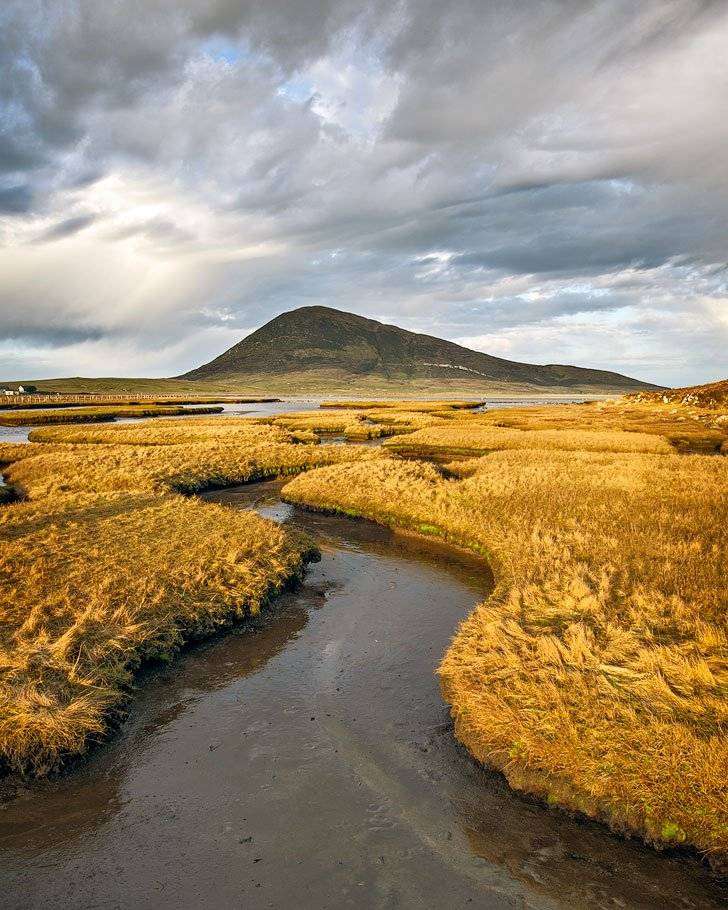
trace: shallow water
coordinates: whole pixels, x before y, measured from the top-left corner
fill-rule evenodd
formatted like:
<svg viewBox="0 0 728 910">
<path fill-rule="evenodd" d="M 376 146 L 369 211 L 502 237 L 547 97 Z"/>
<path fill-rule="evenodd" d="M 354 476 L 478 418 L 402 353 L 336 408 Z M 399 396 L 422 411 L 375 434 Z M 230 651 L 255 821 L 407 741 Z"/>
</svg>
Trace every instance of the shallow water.
<svg viewBox="0 0 728 910">
<path fill-rule="evenodd" d="M 319 405 L 319 400 L 247 403 L 226 402 L 218 404 L 223 410 L 219 414 L 235 416 L 251 416 L 265 417 L 283 413 L 313 410 L 317 409 Z M 0 425 L 0 443 L 9 442 L 28 442 L 28 435 L 36 426 L 11 427 Z M 137 417 L 117 418 L 113 424 L 134 423 L 150 420 L 169 420 L 180 419 L 179 415 L 166 416 L 162 415 L 157 417 Z M 84 406 L 66 406 L 63 410 L 73 410 Z M 94 423 L 93 426 L 108 426 L 110 422 Z M 85 424 L 65 424 L 71 427 L 83 426 Z M 193 419 L 195 414 L 185 415 L 185 419 Z M 195 411 L 194 405 L 188 405 L 188 411 Z M 216 416 L 203 414 L 198 416 Z"/>
<path fill-rule="evenodd" d="M 559 908 L 714 908 L 722 905 L 719 888 L 697 861 L 658 855 L 639 844 L 620 841 L 595 824 L 573 820 L 512 793 L 498 775 L 485 772 L 457 745 L 433 672 L 457 624 L 491 586 L 484 564 L 445 546 L 393 533 L 370 523 L 300 512 L 278 500 L 279 481 L 208 494 L 207 499 L 257 511 L 313 534 L 322 546 L 322 562 L 311 566 L 303 587 L 278 599 L 267 618 L 188 651 L 172 665 L 148 671 L 121 732 L 66 775 L 16 791 L 6 783 L 0 820 L 0 906 L 11 908 L 269 907 L 280 908 L 445 908 L 461 906 Z"/>
</svg>

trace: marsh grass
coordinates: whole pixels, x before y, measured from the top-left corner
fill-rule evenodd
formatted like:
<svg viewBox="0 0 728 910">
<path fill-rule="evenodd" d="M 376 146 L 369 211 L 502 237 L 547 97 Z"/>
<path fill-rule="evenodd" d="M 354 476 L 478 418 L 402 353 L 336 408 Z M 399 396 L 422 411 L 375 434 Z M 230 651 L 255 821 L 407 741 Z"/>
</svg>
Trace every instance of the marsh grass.
<svg viewBox="0 0 728 910">
<path fill-rule="evenodd" d="M 232 443 L 240 445 L 278 443 L 293 443 L 299 436 L 280 427 L 262 426 L 247 420 L 224 416 L 220 417 L 200 417 L 192 422 L 186 418 L 166 420 L 162 423 L 154 421 L 100 426 L 58 427 L 45 427 L 32 430 L 29 435 L 30 442 L 64 444 L 135 445 L 168 446 L 195 443 Z M 316 440 L 312 435 L 310 442 Z"/>
<path fill-rule="evenodd" d="M 398 408 L 375 408 L 352 410 L 323 410 L 285 414 L 264 418 L 252 418 L 256 423 L 280 428 L 293 432 L 304 432 L 316 434 L 343 434 L 349 440 L 378 438 L 399 433 L 409 432 L 443 422 L 443 416 L 446 412 L 455 416 L 459 413 L 453 409 L 431 411 L 427 409 L 405 411 Z"/>
<path fill-rule="evenodd" d="M 511 785 L 660 845 L 687 843 L 705 852 L 718 868 L 728 857 L 728 633 L 726 622 L 728 603 L 728 463 L 721 457 L 652 452 L 566 451 L 551 447 L 500 451 L 453 466 L 465 477 L 450 479 L 430 464 L 390 459 L 325 468 L 298 476 L 282 490 L 286 500 L 441 537 L 488 558 L 498 578 L 495 593 L 463 622 L 438 670 L 445 699 L 451 704 L 457 736 L 480 762 L 503 771 Z"/>
<path fill-rule="evenodd" d="M 375 458 L 371 449 L 299 444 L 287 431 L 231 418 L 205 423 L 203 418 L 187 427 L 175 421 L 119 427 L 50 428 L 37 434 L 48 441 L 0 446 L 0 463 L 8 483 L 26 499 L 0 509 L 0 768 L 34 774 L 46 774 L 113 728 L 128 698 L 135 668 L 146 659 L 168 659 L 186 641 L 213 633 L 235 621 L 258 612 L 269 597 L 300 574 L 312 546 L 252 512 L 238 512 L 178 495 L 339 462 L 348 458 Z"/>
<path fill-rule="evenodd" d="M 369 410 L 394 409 L 406 412 L 431 413 L 443 411 L 476 409 L 484 405 L 486 401 L 470 400 L 435 400 L 429 401 L 401 400 L 359 401 L 353 400 L 345 401 L 323 401 L 319 407 L 328 409 Z"/>
<path fill-rule="evenodd" d="M 0 577 L 3 617 L 0 635 L 0 756 L 8 769 L 40 774 L 56 768 L 64 758 L 83 751 L 90 740 L 101 737 L 118 718 L 128 696 L 134 669 L 145 659 L 169 659 L 185 641 L 209 635 L 246 616 L 257 613 L 270 596 L 301 573 L 307 547 L 254 514 L 242 514 L 176 497 L 124 497 L 57 498 L 54 510 L 28 502 L 4 507 L 0 532 L 4 537 Z"/>
<path fill-rule="evenodd" d="M 66 424 L 111 421 L 117 418 L 140 418 L 160 416 L 176 416 L 220 413 L 224 408 L 217 406 L 207 406 L 190 409 L 180 406 L 139 405 L 141 406 L 119 406 L 49 410 L 12 411 L 0 414 L 0 425 L 13 426 L 21 426 L 51 424 Z"/>
<path fill-rule="evenodd" d="M 604 431 L 565 429 L 548 429 L 526 430 L 484 426 L 476 423 L 450 424 L 425 428 L 403 436 L 397 436 L 385 442 L 385 447 L 397 451 L 412 451 L 425 453 L 433 451 L 441 451 L 462 454 L 484 454 L 490 451 L 513 449 L 540 449 L 574 451 L 613 452 L 640 452 L 656 454 L 669 454 L 675 451 L 667 440 L 659 436 L 618 430 Z"/>
<path fill-rule="evenodd" d="M 461 625 L 438 671 L 459 737 L 478 760 L 502 771 L 513 786 L 661 845 L 691 843 L 720 866 L 728 855 L 728 630 L 726 624 L 728 577 L 728 463 L 723 456 L 684 453 L 728 451 L 726 415 L 713 414 L 709 423 L 685 408 L 623 401 L 481 412 L 429 403 L 396 402 L 260 418 L 203 418 L 119 426 L 50 427 L 33 431 L 28 445 L 0 445 L 2 473 L 27 500 L 0 508 L 0 586 L 6 605 L 0 649 L 0 755 L 9 767 L 42 773 L 105 732 L 124 704 L 134 667 L 144 658 L 169 656 L 186 638 L 204 634 L 259 608 L 269 593 L 300 571 L 306 547 L 253 514 L 231 512 L 177 495 L 282 474 L 299 475 L 283 489 L 289 501 L 438 536 L 488 558 L 497 576 L 497 590 Z M 404 453 L 466 457 L 443 468 L 390 456 L 375 448 L 318 445 L 326 433 L 344 433 L 350 440 L 397 434 L 384 444 Z"/>
<path fill-rule="evenodd" d="M 589 430 L 607 432 L 633 432 L 663 437 L 682 453 L 710 454 L 718 451 L 728 431 L 728 426 L 721 427 L 721 414 L 714 411 L 707 412 L 691 407 L 627 398 L 614 401 L 588 402 L 580 405 L 531 407 L 497 409 L 476 415 L 480 424 L 514 429 L 537 430 Z"/>
</svg>

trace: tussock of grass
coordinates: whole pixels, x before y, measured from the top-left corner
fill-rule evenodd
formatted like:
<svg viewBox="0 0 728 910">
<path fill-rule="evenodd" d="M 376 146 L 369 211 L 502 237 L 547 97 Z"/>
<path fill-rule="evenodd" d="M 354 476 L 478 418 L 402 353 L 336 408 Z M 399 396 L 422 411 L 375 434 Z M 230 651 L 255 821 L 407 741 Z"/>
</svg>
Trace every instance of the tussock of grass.
<svg viewBox="0 0 728 910">
<path fill-rule="evenodd" d="M 442 425 L 449 419 L 461 419 L 466 415 L 454 410 L 426 411 L 413 411 L 390 408 L 382 409 L 373 409 L 362 412 L 360 420 L 378 424 L 383 427 L 388 427 L 396 429 L 400 432 L 408 432 L 432 426 Z"/>
<path fill-rule="evenodd" d="M 403 437 L 395 437 L 385 442 L 385 447 L 400 451 L 414 450 L 422 452 L 441 450 L 463 453 L 481 454 L 490 451 L 509 449 L 550 449 L 571 451 L 618 452 L 640 452 L 658 454 L 671 454 L 674 450 L 666 440 L 658 436 L 631 432 L 579 430 L 522 430 L 483 426 L 475 423 L 451 424 L 418 430 Z"/>
<path fill-rule="evenodd" d="M 143 659 L 168 657 L 187 640 L 210 634 L 241 617 L 256 613 L 269 596 L 300 573 L 310 546 L 253 513 L 240 513 L 176 494 L 339 462 L 347 458 L 375 458 L 372 449 L 297 444 L 285 431 L 227 417 L 224 423 L 191 423 L 193 442 L 180 442 L 183 427 L 174 421 L 123 427 L 54 428 L 37 434 L 53 442 L 0 446 L 0 463 L 7 481 L 27 496 L 27 500 L 0 508 L 0 768 L 39 774 L 48 772 L 104 734 L 119 716 L 129 692 L 133 671 Z"/>
<path fill-rule="evenodd" d="M 317 410 L 311 411 L 289 413 L 265 418 L 254 418 L 255 422 L 264 425 L 268 425 L 291 431 L 305 431 L 320 434 L 336 434 L 343 433 L 346 426 L 360 419 L 360 415 L 353 411 L 344 411 L 333 413 Z"/>
<path fill-rule="evenodd" d="M 193 421 L 169 419 L 161 423 L 154 421 L 103 426 L 59 427 L 46 427 L 32 430 L 29 435 L 30 442 L 117 445 L 154 445 L 167 446 L 193 443 L 222 442 L 241 445 L 294 442 L 295 436 L 280 427 L 262 426 L 252 422 L 231 417 L 201 417 Z"/>
<path fill-rule="evenodd" d="M 0 631 L 0 756 L 8 769 L 43 773 L 56 767 L 64 757 L 83 751 L 89 741 L 102 735 L 124 705 L 136 666 L 146 658 L 168 658 L 187 640 L 208 635 L 244 616 L 257 613 L 267 598 L 301 571 L 306 547 L 258 516 L 196 503 L 178 496 L 135 498 L 86 496 L 55 500 L 53 510 L 30 502 L 4 507 L 0 531 L 4 539 L 0 575 L 3 621 Z"/>
<path fill-rule="evenodd" d="M 516 429 L 539 430 L 580 430 L 587 427 L 591 430 L 633 432 L 663 436 L 680 452 L 709 454 L 718 450 L 728 431 L 728 426 L 721 427 L 722 416 L 714 412 L 705 413 L 695 408 L 657 403 L 646 404 L 630 397 L 614 401 L 592 402 L 574 406 L 523 407 L 495 410 L 476 415 L 478 423 Z"/>
<path fill-rule="evenodd" d="M 459 412 L 440 410 L 436 414 L 424 409 L 408 411 L 392 408 L 372 409 L 302 412 L 255 419 L 256 423 L 273 426 L 290 431 L 307 432 L 318 434 L 344 434 L 347 439 L 371 439 L 411 431 L 443 422 L 441 415 L 448 413 L 456 416 Z"/>
<path fill-rule="evenodd" d="M 174 491 L 192 493 L 220 486 L 227 486 L 353 459 L 358 453 L 340 446 L 271 444 L 241 446 L 235 443 L 214 442 L 167 446 L 65 446 L 59 450 L 52 446 L 40 446 L 6 468 L 4 472 L 8 482 L 33 499 L 92 490 L 99 493 L 113 493 L 123 490 L 149 492 Z M 0 464 L 6 456 L 4 448 L 0 445 Z M 372 450 L 364 450 L 364 455 L 372 457 Z"/>
<path fill-rule="evenodd" d="M 221 413 L 223 407 L 209 406 L 190 409 L 179 406 L 144 406 L 122 406 L 50 410 L 13 411 L 8 413 L 0 413 L 0 425 L 16 426 L 81 423 L 111 421 L 119 417 L 145 418 L 146 417 L 196 415 Z"/>
<path fill-rule="evenodd" d="M 511 785 L 659 844 L 688 843 L 707 853 L 717 866 L 725 864 L 728 851 L 728 629 L 726 624 L 728 564 L 728 464 L 720 457 L 540 450 L 500 451 L 467 463 L 464 480 L 447 480 L 431 465 L 390 459 L 324 468 L 299 476 L 283 489 L 285 499 L 312 507 L 361 515 L 385 524 L 437 535 L 488 557 L 497 575 L 497 590 L 462 623 L 439 669 L 444 695 L 452 707 L 457 735 L 479 761 L 503 771 Z"/>
<path fill-rule="evenodd" d="M 441 401 L 437 400 L 429 401 L 396 400 L 364 401 L 353 401 L 326 401 L 321 403 L 320 408 L 359 410 L 386 409 L 393 409 L 408 412 L 426 413 L 453 410 L 466 410 L 475 409 L 484 405 L 485 401 L 459 400 Z"/>
<path fill-rule="evenodd" d="M 0 411 L 9 410 L 47 409 L 51 408 L 76 407 L 80 405 L 109 407 L 114 406 L 156 406 L 208 405 L 228 403 L 263 403 L 280 402 L 279 398 L 259 398 L 203 395 L 199 396 L 186 396 L 180 395 L 163 398 L 150 395 L 115 396 L 102 394 L 96 395 L 92 394 L 60 395 L 34 394 L 0 399 Z"/>
</svg>

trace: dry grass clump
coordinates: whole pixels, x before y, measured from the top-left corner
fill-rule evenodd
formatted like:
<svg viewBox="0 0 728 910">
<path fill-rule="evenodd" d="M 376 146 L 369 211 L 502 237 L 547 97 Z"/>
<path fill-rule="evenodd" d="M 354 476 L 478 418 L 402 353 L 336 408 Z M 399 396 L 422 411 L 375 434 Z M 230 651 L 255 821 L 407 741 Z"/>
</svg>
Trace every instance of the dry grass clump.
<svg viewBox="0 0 728 910">
<path fill-rule="evenodd" d="M 400 431 L 412 431 L 427 427 L 445 424 L 448 420 L 461 419 L 466 415 L 454 410 L 450 411 L 442 410 L 437 412 L 381 408 L 364 411 L 358 419 L 375 423 L 385 427 L 399 428 Z"/>
<path fill-rule="evenodd" d="M 18 410 L 0 414 L 0 426 L 27 426 L 37 424 L 87 423 L 109 421 L 114 419 L 113 415 L 106 413 L 80 413 L 76 410 L 60 411 L 22 411 Z"/>
<path fill-rule="evenodd" d="M 15 426 L 80 423 L 110 421 L 118 417 L 139 418 L 162 416 L 176 416 L 220 413 L 224 408 L 210 406 L 188 409 L 183 407 L 153 406 L 124 406 L 46 410 L 14 411 L 7 413 L 0 413 L 0 425 Z"/>
<path fill-rule="evenodd" d="M 365 420 L 361 420 L 345 426 L 344 431 L 345 440 L 353 442 L 360 440 L 366 440 L 379 439 L 388 436 L 394 435 L 402 432 L 402 427 L 393 426 L 386 426 Z"/>
<path fill-rule="evenodd" d="M 718 451 L 728 432 L 728 425 L 721 428 L 720 415 L 711 414 L 709 419 L 695 409 L 659 403 L 645 403 L 629 398 L 623 398 L 615 401 L 589 402 L 579 405 L 560 405 L 498 409 L 475 415 L 479 423 L 517 429 L 538 430 L 544 429 L 567 430 L 588 428 L 592 430 L 633 432 L 663 436 L 679 451 L 689 453 L 709 453 Z"/>
<path fill-rule="evenodd" d="M 383 445 L 396 451 L 428 452 L 440 450 L 457 454 L 482 454 L 487 452 L 508 449 L 544 449 L 574 451 L 613 452 L 640 452 L 658 454 L 671 454 L 674 450 L 665 439 L 654 435 L 616 431 L 572 430 L 522 430 L 483 426 L 475 423 L 451 424 L 444 426 L 436 426 L 419 430 L 408 435 L 387 440 Z"/>
<path fill-rule="evenodd" d="M 376 408 L 372 409 L 300 412 L 263 418 L 251 418 L 257 423 L 281 428 L 293 432 L 308 432 L 316 434 L 344 434 L 347 439 L 371 439 L 411 431 L 443 422 L 442 415 L 450 414 L 454 417 L 459 413 L 454 410 L 447 411 L 443 409 L 436 414 L 424 409 L 409 411 L 392 408 Z"/>
<path fill-rule="evenodd" d="M 56 767 L 64 758 L 83 751 L 89 741 L 101 737 L 118 716 L 128 695 L 133 671 L 144 658 L 169 658 L 184 641 L 211 634 L 238 618 L 258 612 L 267 598 L 301 571 L 306 548 L 275 525 L 251 513 L 238 513 L 208 504 L 203 507 L 182 497 L 85 496 L 6 506 L 0 512 L 0 534 L 3 540 L 0 581 L 3 622 L 0 626 L 0 764 L 10 769 L 41 774 Z"/>
<path fill-rule="evenodd" d="M 728 604 L 728 466 L 722 457 L 522 450 L 498 452 L 467 463 L 470 476 L 450 481 L 431 465 L 390 459 L 325 468 L 299 476 L 283 489 L 286 500 L 441 536 L 489 557 L 498 578 L 495 593 L 463 622 L 440 667 L 441 684 L 455 718 L 456 734 L 479 761 L 501 770 L 512 785 L 658 844 L 688 843 L 707 853 L 717 867 L 728 858 L 728 630 L 726 620 Z"/>
<path fill-rule="evenodd" d="M 214 442 L 167 446 L 65 446 L 60 450 L 51 445 L 36 448 L 7 467 L 4 472 L 7 481 L 32 499 L 83 492 L 112 493 L 124 490 L 146 492 L 174 491 L 192 493 L 219 486 L 228 486 L 362 457 L 374 457 L 376 453 L 369 449 L 358 451 L 338 446 L 271 444 L 241 446 L 237 443 Z M 8 457 L 4 448 L 0 445 L 0 464 Z"/>
<path fill-rule="evenodd" d="M 272 417 L 250 418 L 251 422 L 278 427 L 290 431 L 307 431 L 319 434 L 336 434 L 343 433 L 346 427 L 360 419 L 360 415 L 354 411 L 344 411 L 333 413 L 316 410 L 314 411 L 294 412 L 286 414 L 280 414 Z"/>
<path fill-rule="evenodd" d="M 254 513 L 241 513 L 176 495 L 215 485 L 231 484 L 355 458 L 377 457 L 370 448 L 291 444 L 293 437 L 279 429 L 228 418 L 217 429 L 213 423 L 190 425 L 195 442 L 180 442 L 182 427 L 175 422 L 114 428 L 71 428 L 42 431 L 55 442 L 0 445 L 0 460 L 6 480 L 28 499 L 0 508 L 0 768 L 43 774 L 82 750 L 112 725 L 128 696 L 132 672 L 143 659 L 167 657 L 186 640 L 211 633 L 238 618 L 257 612 L 267 597 L 301 572 L 310 547 Z"/>
<path fill-rule="evenodd" d="M 382 400 L 378 401 L 354 401 L 330 401 L 319 404 L 321 408 L 370 410 L 375 409 L 392 409 L 411 412 L 425 413 L 452 410 L 466 410 L 475 409 L 484 405 L 484 401 L 461 400 L 439 401 Z"/>
<path fill-rule="evenodd" d="M 289 443 L 296 441 L 296 437 L 280 427 L 258 425 L 249 420 L 232 417 L 201 417 L 195 421 L 170 419 L 162 423 L 154 421 L 106 426 L 58 427 L 39 428 L 31 431 L 28 438 L 33 442 L 120 445 L 160 445 L 164 446 L 194 443 L 222 441 L 244 445 L 250 444 Z"/>
<path fill-rule="evenodd" d="M 154 395 L 128 395 L 88 394 L 59 394 L 33 393 L 15 397 L 0 398 L 0 410 L 17 409 L 38 409 L 99 405 L 106 407 L 115 406 L 152 406 L 156 405 L 167 406 L 228 404 L 233 403 L 265 403 L 280 402 L 280 398 L 262 398 L 198 395 L 178 395 L 167 397 L 158 397 Z"/>
</svg>

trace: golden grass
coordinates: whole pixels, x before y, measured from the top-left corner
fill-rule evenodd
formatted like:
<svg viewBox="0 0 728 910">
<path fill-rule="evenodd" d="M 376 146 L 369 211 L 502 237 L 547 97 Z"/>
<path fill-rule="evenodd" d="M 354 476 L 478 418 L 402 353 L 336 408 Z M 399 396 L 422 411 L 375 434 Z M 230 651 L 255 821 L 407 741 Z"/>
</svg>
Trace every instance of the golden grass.
<svg viewBox="0 0 728 910">
<path fill-rule="evenodd" d="M 675 451 L 668 442 L 659 436 L 633 432 L 581 430 L 522 430 L 483 426 L 475 423 L 459 423 L 421 429 L 402 437 L 398 436 L 384 442 L 384 446 L 397 451 L 409 451 L 424 452 L 441 450 L 454 453 L 481 454 L 491 451 L 513 449 L 541 449 L 600 452 L 638 452 L 658 454 L 669 454 Z"/>
<path fill-rule="evenodd" d="M 273 417 L 249 418 L 262 425 L 273 426 L 290 431 L 307 432 L 318 434 L 344 434 L 347 439 L 370 439 L 410 431 L 442 422 L 445 414 L 457 416 L 459 412 L 452 409 L 448 410 L 443 409 L 433 413 L 426 409 L 404 411 L 397 408 L 375 408 L 369 409 L 328 411 L 320 410 L 277 415 Z"/>
<path fill-rule="evenodd" d="M 688 843 L 707 853 L 718 867 L 728 856 L 728 630 L 726 625 L 728 565 L 728 464 L 720 457 L 532 449 L 497 452 L 468 463 L 468 478 L 449 481 L 431 465 L 389 459 L 331 467 L 300 475 L 283 489 L 287 500 L 437 535 L 488 557 L 497 575 L 497 590 L 462 623 L 439 669 L 445 699 L 451 704 L 457 735 L 479 761 L 502 771 L 513 786 L 659 844 Z"/>
<path fill-rule="evenodd" d="M 119 445 L 159 445 L 163 446 L 205 442 L 228 442 L 242 445 L 253 444 L 294 442 L 296 437 L 282 428 L 271 426 L 262 426 L 249 420 L 226 416 L 216 417 L 201 417 L 193 421 L 184 418 L 167 420 L 163 422 L 151 421 L 115 425 L 68 427 L 45 427 L 32 430 L 29 435 L 30 442 Z"/>
<path fill-rule="evenodd" d="M 269 596 L 301 573 L 310 546 L 255 514 L 238 512 L 177 495 L 215 485 L 231 484 L 377 454 L 367 448 L 292 444 L 294 438 L 279 428 L 255 426 L 248 421 L 227 417 L 224 422 L 193 423 L 188 430 L 174 421 L 121 427 L 56 428 L 38 432 L 53 442 L 0 445 L 0 463 L 7 481 L 28 499 L 0 508 L 0 768 L 39 774 L 55 768 L 113 727 L 128 696 L 134 670 L 144 659 L 168 657 L 185 641 L 212 633 L 239 618 L 256 613 Z M 183 430 L 196 441 L 180 442 Z"/>
<path fill-rule="evenodd" d="M 291 431 L 308 431 L 318 434 L 342 434 L 346 426 L 360 419 L 360 413 L 353 411 L 343 411 L 334 413 L 317 410 L 299 412 L 285 413 L 270 417 L 250 418 L 250 420 L 262 425 L 274 426 Z"/>
<path fill-rule="evenodd" d="M 516 429 L 580 430 L 586 428 L 597 431 L 623 431 L 663 436 L 679 451 L 690 453 L 708 453 L 718 451 L 728 429 L 725 423 L 721 431 L 721 416 L 716 414 L 705 415 L 693 408 L 659 403 L 644 403 L 627 397 L 613 401 L 591 402 L 579 405 L 565 405 L 496 409 L 472 416 L 481 424 Z"/>
<path fill-rule="evenodd" d="M 276 526 L 254 515 L 196 503 L 178 496 L 130 498 L 126 496 L 56 498 L 53 510 L 47 504 L 21 503 L 2 509 L 3 556 L 0 567 L 3 622 L 0 628 L 0 758 L 9 769 L 43 773 L 56 767 L 66 757 L 80 752 L 114 722 L 127 697 L 134 670 L 143 659 L 170 657 L 183 642 L 212 633 L 243 616 L 257 613 L 268 597 L 301 571 L 305 548 Z"/>
<path fill-rule="evenodd" d="M 214 442 L 164 446 L 139 445 L 108 446 L 66 445 L 0 446 L 0 464 L 15 459 L 3 472 L 7 482 L 18 488 L 26 497 L 34 499 L 71 493 L 111 493 L 121 491 L 166 492 L 170 490 L 192 493 L 218 486 L 228 486 L 362 457 L 374 457 L 374 450 L 362 450 L 333 446 L 265 442 L 243 446 L 235 442 Z"/>
<path fill-rule="evenodd" d="M 208 406 L 190 409 L 180 406 L 142 405 L 144 406 L 120 406 L 50 410 L 13 411 L 8 413 L 0 413 L 0 425 L 15 426 L 50 424 L 64 424 L 109 421 L 119 417 L 142 418 L 160 416 L 176 416 L 220 413 L 224 408 L 216 406 Z"/>
<path fill-rule="evenodd" d="M 483 405 L 485 401 L 461 400 L 435 400 L 431 401 L 397 400 L 379 400 L 361 401 L 351 400 L 345 401 L 325 401 L 320 404 L 321 408 L 360 410 L 385 409 L 392 409 L 411 412 L 434 412 L 452 410 L 466 410 L 478 408 Z"/>
<path fill-rule="evenodd" d="M 728 464 L 719 456 L 677 454 L 691 451 L 728 452 L 726 415 L 712 414 L 710 424 L 684 408 L 622 401 L 480 412 L 439 402 L 348 403 L 349 408 L 256 418 L 215 417 L 120 426 L 52 427 L 33 431 L 28 445 L 0 445 L 2 473 L 28 500 L 0 509 L 0 535 L 5 542 L 0 572 L 7 621 L 0 638 L 0 756 L 8 766 L 43 772 L 103 733 L 123 704 L 136 663 L 258 608 L 267 595 L 300 570 L 305 548 L 262 519 L 187 500 L 176 494 L 281 474 L 300 474 L 283 491 L 289 500 L 439 536 L 488 557 L 498 577 L 497 590 L 461 626 L 439 669 L 443 691 L 452 708 L 457 735 L 480 761 L 502 770 L 512 785 L 660 844 L 687 843 L 707 852 L 717 866 L 728 858 L 728 631 L 726 624 L 728 565 Z M 361 439 L 400 434 L 386 444 L 403 451 L 470 455 L 447 470 L 388 457 L 375 448 L 317 445 L 326 432 Z"/>
<path fill-rule="evenodd" d="M 122 396 L 99 394 L 71 394 L 67 395 L 36 393 L 14 397 L 0 398 L 0 411 L 16 409 L 21 410 L 59 408 L 73 406 L 154 406 L 208 405 L 230 403 L 263 403 L 280 402 L 279 398 L 251 398 L 247 397 L 178 395 L 162 398 L 152 395 L 136 395 Z"/>
</svg>

